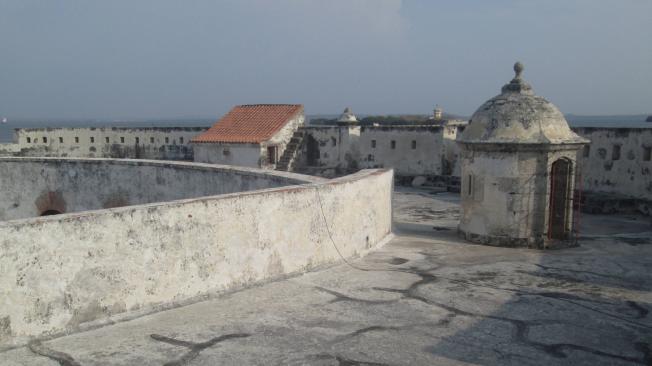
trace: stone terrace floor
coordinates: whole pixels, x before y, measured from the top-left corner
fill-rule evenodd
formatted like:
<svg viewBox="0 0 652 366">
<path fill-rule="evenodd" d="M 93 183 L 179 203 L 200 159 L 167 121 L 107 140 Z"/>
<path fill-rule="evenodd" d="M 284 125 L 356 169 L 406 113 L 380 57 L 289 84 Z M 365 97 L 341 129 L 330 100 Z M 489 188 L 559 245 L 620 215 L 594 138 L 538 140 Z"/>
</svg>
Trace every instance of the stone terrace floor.
<svg viewBox="0 0 652 366">
<path fill-rule="evenodd" d="M 31 348 L 44 355 L 38 355 L 26 347 L 0 353 L 0 365 L 433 365 L 652 365 L 652 246 L 650 218 L 630 216 L 583 216 L 580 247 L 551 251 L 498 248 L 468 244 L 458 239 L 455 233 L 459 205 L 455 195 L 399 188 L 395 197 L 395 238 L 388 245 L 353 263 L 359 270 L 345 264 L 229 294 L 221 297 L 89 331 L 51 340 Z"/>
</svg>

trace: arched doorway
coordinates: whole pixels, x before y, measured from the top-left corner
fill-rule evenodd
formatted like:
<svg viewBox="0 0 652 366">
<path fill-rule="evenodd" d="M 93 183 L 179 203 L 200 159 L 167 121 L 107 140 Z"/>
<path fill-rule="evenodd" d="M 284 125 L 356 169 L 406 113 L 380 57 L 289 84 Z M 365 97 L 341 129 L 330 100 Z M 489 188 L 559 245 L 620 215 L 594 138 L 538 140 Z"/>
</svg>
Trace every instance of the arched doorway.
<svg viewBox="0 0 652 366">
<path fill-rule="evenodd" d="M 51 210 L 47 210 L 43 212 L 42 212 L 40 216 L 44 216 L 55 215 L 62 214 L 62 212 L 56 210 L 50 209 Z"/>
<path fill-rule="evenodd" d="M 552 163 L 550 178 L 550 193 L 548 238 L 562 240 L 567 239 L 570 229 L 569 221 L 570 217 L 570 211 L 572 196 L 571 188 L 572 168 L 572 163 L 569 159 L 562 158 Z"/>
</svg>

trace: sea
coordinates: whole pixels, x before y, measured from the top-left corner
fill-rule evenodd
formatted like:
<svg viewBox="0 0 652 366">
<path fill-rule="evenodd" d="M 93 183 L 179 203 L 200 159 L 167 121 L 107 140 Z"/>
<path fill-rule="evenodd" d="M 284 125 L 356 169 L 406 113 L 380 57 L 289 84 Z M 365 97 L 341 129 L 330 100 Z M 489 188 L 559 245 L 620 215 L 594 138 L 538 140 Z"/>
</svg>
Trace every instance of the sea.
<svg viewBox="0 0 652 366">
<path fill-rule="evenodd" d="M 17 128 L 73 127 L 208 127 L 215 123 L 215 118 L 192 118 L 137 120 L 128 121 L 126 120 L 62 120 L 13 120 L 8 118 L 7 123 L 0 123 L 0 143 L 13 142 L 13 130 Z M 570 114 L 565 116 L 571 127 L 612 127 L 631 128 L 652 128 L 652 122 L 645 122 L 647 115 L 592 116 Z M 306 116 L 308 120 L 317 116 L 309 116 Z"/>
</svg>

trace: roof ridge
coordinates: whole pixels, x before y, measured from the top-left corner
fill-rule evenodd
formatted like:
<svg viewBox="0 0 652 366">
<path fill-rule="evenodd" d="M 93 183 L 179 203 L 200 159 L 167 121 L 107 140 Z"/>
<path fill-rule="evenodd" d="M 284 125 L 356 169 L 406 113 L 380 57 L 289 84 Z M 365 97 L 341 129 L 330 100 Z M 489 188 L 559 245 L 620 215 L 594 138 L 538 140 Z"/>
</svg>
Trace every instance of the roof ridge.
<svg viewBox="0 0 652 366">
<path fill-rule="evenodd" d="M 304 106 L 301 104 L 281 103 L 258 103 L 256 104 L 245 104 L 237 105 L 237 107 L 246 107 L 265 106 L 291 106 L 300 107 Z"/>
</svg>

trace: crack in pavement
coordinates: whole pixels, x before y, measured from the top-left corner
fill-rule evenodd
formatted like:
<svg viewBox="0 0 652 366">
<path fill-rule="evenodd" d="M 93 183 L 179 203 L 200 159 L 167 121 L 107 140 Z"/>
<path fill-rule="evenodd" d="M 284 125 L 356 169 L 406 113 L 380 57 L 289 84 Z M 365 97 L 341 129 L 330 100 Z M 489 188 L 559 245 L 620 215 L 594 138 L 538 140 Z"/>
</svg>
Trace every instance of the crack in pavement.
<svg viewBox="0 0 652 366">
<path fill-rule="evenodd" d="M 627 305 L 638 313 L 637 318 L 638 319 L 642 319 L 648 316 L 649 310 L 641 305 L 634 301 L 631 300 L 626 302 Z"/>
<path fill-rule="evenodd" d="M 396 299 L 386 300 L 371 300 L 367 299 L 355 298 L 339 292 L 318 286 L 313 287 L 320 291 L 325 292 L 336 297 L 328 302 L 333 303 L 344 301 L 358 302 L 366 304 L 387 304 L 392 303 L 397 301 Z"/>
<path fill-rule="evenodd" d="M 391 366 L 385 363 L 380 363 L 368 361 L 364 361 L 356 360 L 336 354 L 336 355 L 325 353 L 315 355 L 311 357 L 322 360 L 334 360 L 338 362 L 338 366 Z"/>
<path fill-rule="evenodd" d="M 652 329 L 652 326 L 638 322 L 632 320 L 618 315 L 600 310 L 577 302 L 578 301 L 588 302 L 598 304 L 617 305 L 614 303 L 586 298 L 571 294 L 560 292 L 539 292 L 527 291 L 519 289 L 507 288 L 489 284 L 479 284 L 467 280 L 450 278 L 450 277 L 432 275 L 428 272 L 436 270 L 440 268 L 439 266 L 423 269 L 413 266 L 405 269 L 364 269 L 368 271 L 398 272 L 416 275 L 422 277 L 422 280 L 418 281 L 411 286 L 419 286 L 433 282 L 438 278 L 462 285 L 477 287 L 482 287 L 497 290 L 511 292 L 518 296 L 535 296 L 553 299 L 571 304 L 595 312 L 604 316 L 613 318 L 627 323 L 633 326 L 641 328 Z M 423 282 L 425 277 L 432 278 L 427 283 Z M 641 307 L 639 310 L 646 311 L 648 310 Z M 358 301 L 365 302 L 365 299 L 358 299 Z M 640 316 L 636 319 L 641 319 L 646 316 Z M 640 314 L 647 315 L 647 313 L 638 312 Z M 339 302 L 345 299 L 338 299 Z M 385 288 L 384 291 L 391 290 Z M 399 292 L 406 290 L 394 291 Z M 378 290 L 379 288 L 372 288 Z"/>
<path fill-rule="evenodd" d="M 236 338 L 245 338 L 251 336 L 251 334 L 243 333 L 236 333 L 232 334 L 228 334 L 216 337 L 204 342 L 199 342 L 199 343 L 181 340 L 157 334 L 150 334 L 150 337 L 155 340 L 177 346 L 189 348 L 190 350 L 179 358 L 179 359 L 165 363 L 164 366 L 180 366 L 185 365 L 199 355 L 201 351 L 225 340 Z"/>
<path fill-rule="evenodd" d="M 363 334 L 374 332 L 391 331 L 396 331 L 409 328 L 412 326 L 402 326 L 398 327 L 394 326 L 389 326 L 373 325 L 353 331 L 353 332 L 338 336 L 333 339 L 330 343 L 337 343 L 351 339 Z"/>
<path fill-rule="evenodd" d="M 33 341 L 28 344 L 28 349 L 34 353 L 51 359 L 57 362 L 62 366 L 82 366 L 73 357 L 66 353 L 54 350 L 51 349 L 45 346 L 39 341 Z"/>
<path fill-rule="evenodd" d="M 393 271 L 409 273 L 419 276 L 421 278 L 404 289 L 373 287 L 374 290 L 402 294 L 401 298 L 392 300 L 383 300 L 382 303 L 386 303 L 406 299 L 412 299 L 447 311 L 454 316 L 464 316 L 482 319 L 490 319 L 509 323 L 513 326 L 512 341 L 541 351 L 555 358 L 567 358 L 570 350 L 586 352 L 601 357 L 609 358 L 649 366 L 650 352 L 648 344 L 635 343 L 635 348 L 643 354 L 640 358 L 605 352 L 590 347 L 568 343 L 546 344 L 529 339 L 529 331 L 532 326 L 566 323 L 553 320 L 522 320 L 493 315 L 486 315 L 467 311 L 448 305 L 437 302 L 419 294 L 418 291 L 420 287 L 438 281 L 437 276 L 429 273 L 412 269 L 408 270 L 391 270 Z M 552 298 L 579 306 L 622 321 L 626 321 L 647 328 L 647 326 L 580 304 L 574 301 L 584 299 L 574 295 L 555 293 L 529 293 L 514 289 L 505 289 L 496 287 L 496 289 L 510 291 L 516 293 L 521 293 L 521 296 L 533 295 Z M 337 297 L 328 303 L 343 301 L 350 301 L 376 304 L 380 301 L 357 298 L 331 290 L 319 288 Z"/>
</svg>

